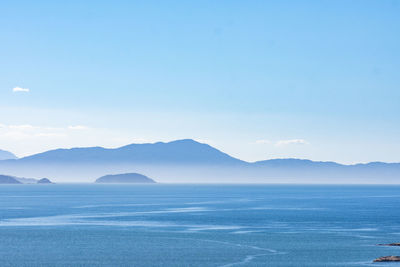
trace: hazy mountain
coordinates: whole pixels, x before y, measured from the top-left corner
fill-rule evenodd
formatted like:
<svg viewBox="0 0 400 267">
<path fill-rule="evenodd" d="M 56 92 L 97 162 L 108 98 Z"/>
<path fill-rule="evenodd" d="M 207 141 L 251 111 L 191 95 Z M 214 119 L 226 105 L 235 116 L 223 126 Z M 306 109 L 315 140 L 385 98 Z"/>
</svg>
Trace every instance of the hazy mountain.
<svg viewBox="0 0 400 267">
<path fill-rule="evenodd" d="M 103 176 L 110 173 L 145 173 L 152 177 L 157 177 L 159 182 L 180 182 L 189 183 L 193 182 L 222 183 L 293 183 L 400 183 L 400 164 L 375 162 L 366 164 L 344 165 L 333 162 L 317 162 L 309 160 L 293 159 L 274 159 L 250 163 L 232 157 L 206 144 L 187 139 L 166 143 L 160 142 L 152 144 L 133 144 L 113 149 L 98 147 L 63 149 L 57 149 L 15 160 L 6 160 L 0 161 L 0 172 L 7 173 L 18 176 L 37 177 L 53 177 L 56 181 L 69 182 L 92 182 L 93 178 Z"/>
<path fill-rule="evenodd" d="M 98 183 L 154 183 L 156 182 L 152 179 L 144 175 L 136 173 L 127 173 L 123 174 L 107 175 L 99 178 L 94 182 Z"/>
<path fill-rule="evenodd" d="M 39 181 L 38 180 L 33 178 L 29 178 L 13 177 L 22 183 L 25 184 L 35 184 Z"/>
<path fill-rule="evenodd" d="M 15 178 L 16 177 L 6 175 L 0 175 L 0 184 L 20 184 L 22 183 Z"/>
<path fill-rule="evenodd" d="M 12 153 L 8 151 L 2 150 L 0 148 L 0 160 L 16 159 L 18 158 Z"/>
<path fill-rule="evenodd" d="M 8 175 L 0 175 L 0 184 L 39 184 L 52 183 L 49 179 L 45 178 L 40 179 L 28 178 L 17 177 Z"/>
<path fill-rule="evenodd" d="M 64 163 L 71 162 L 85 162 L 89 163 L 93 162 L 97 163 L 102 162 L 133 163 L 156 164 L 213 164 L 217 165 L 224 164 L 239 164 L 244 162 L 234 158 L 206 144 L 203 144 L 190 139 L 185 139 L 166 143 L 162 142 L 158 142 L 153 144 L 133 144 L 114 149 L 108 149 L 100 147 L 77 148 L 67 149 L 58 149 L 45 152 L 22 158 L 18 161 L 23 162 L 48 162 L 55 163 L 60 162 Z"/>
<path fill-rule="evenodd" d="M 377 162 L 365 164 L 345 165 L 332 162 L 322 162 L 300 159 L 273 159 L 271 160 L 261 161 L 253 163 L 258 172 L 263 174 L 264 178 L 273 178 L 284 181 L 282 182 L 299 183 L 384 183 L 400 183 L 400 163 L 389 163 Z"/>
</svg>

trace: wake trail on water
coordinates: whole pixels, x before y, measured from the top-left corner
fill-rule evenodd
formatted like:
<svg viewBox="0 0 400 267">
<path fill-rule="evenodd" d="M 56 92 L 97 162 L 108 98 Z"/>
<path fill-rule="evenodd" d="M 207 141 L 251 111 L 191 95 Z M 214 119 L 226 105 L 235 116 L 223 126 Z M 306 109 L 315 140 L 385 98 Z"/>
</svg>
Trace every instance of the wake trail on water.
<svg viewBox="0 0 400 267">
<path fill-rule="evenodd" d="M 241 261 L 227 264 L 220 266 L 221 267 L 228 267 L 232 266 L 245 264 L 251 262 L 254 258 L 264 256 L 269 255 L 271 254 L 266 253 L 264 254 L 248 255 Z"/>
<path fill-rule="evenodd" d="M 166 239 L 185 240 L 189 240 L 207 242 L 220 244 L 238 247 L 254 249 L 255 250 L 268 252 L 269 253 L 254 254 L 246 255 L 244 259 L 240 261 L 230 263 L 219 266 L 220 267 L 228 267 L 232 266 L 245 264 L 250 262 L 255 259 L 255 258 L 264 256 L 273 255 L 286 254 L 286 252 L 278 252 L 277 250 L 273 249 L 260 247 L 256 246 L 240 244 L 241 243 L 235 243 L 224 241 L 213 240 L 207 239 L 185 238 L 168 238 Z"/>
</svg>

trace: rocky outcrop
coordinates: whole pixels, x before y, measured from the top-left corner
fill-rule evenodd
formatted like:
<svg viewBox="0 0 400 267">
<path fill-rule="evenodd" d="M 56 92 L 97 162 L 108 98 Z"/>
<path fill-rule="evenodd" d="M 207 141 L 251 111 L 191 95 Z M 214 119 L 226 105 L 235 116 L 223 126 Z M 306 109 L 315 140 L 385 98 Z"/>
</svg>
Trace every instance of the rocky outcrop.
<svg viewBox="0 0 400 267">
<path fill-rule="evenodd" d="M 389 243 L 387 244 L 378 244 L 378 246 L 400 246 L 400 243 Z"/>
<path fill-rule="evenodd" d="M 383 256 L 385 257 L 380 257 L 374 260 L 373 262 L 400 262 L 400 256 Z"/>
</svg>

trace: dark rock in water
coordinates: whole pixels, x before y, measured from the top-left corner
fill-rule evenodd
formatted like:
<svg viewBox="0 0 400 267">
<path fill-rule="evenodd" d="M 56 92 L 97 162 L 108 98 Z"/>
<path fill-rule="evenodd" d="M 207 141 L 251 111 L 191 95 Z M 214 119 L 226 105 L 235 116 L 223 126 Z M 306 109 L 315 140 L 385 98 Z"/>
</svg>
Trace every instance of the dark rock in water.
<svg viewBox="0 0 400 267">
<path fill-rule="evenodd" d="M 22 184 L 21 182 L 16 179 L 16 177 L 5 175 L 0 175 L 0 184 Z"/>
<path fill-rule="evenodd" d="M 135 173 L 128 173 L 124 174 L 108 175 L 98 178 L 95 182 L 98 183 L 156 183 L 155 181 L 148 177 L 141 174 Z"/>
<path fill-rule="evenodd" d="M 400 246 L 400 243 L 390 243 L 388 244 L 378 244 L 378 246 Z"/>
<path fill-rule="evenodd" d="M 400 256 L 383 256 L 385 257 L 381 257 L 374 260 L 373 262 L 400 262 Z"/>
<path fill-rule="evenodd" d="M 49 179 L 45 178 L 43 178 L 39 180 L 36 182 L 39 184 L 52 184 L 52 183 Z"/>
</svg>

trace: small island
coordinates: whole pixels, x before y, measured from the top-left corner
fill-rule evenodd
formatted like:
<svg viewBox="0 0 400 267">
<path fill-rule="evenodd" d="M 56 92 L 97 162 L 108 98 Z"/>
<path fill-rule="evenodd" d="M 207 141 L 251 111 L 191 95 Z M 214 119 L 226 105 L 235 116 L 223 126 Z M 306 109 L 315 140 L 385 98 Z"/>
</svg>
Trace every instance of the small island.
<svg viewBox="0 0 400 267">
<path fill-rule="evenodd" d="M 374 260 L 373 262 L 400 262 L 400 256 L 383 256 L 385 257 L 380 257 Z"/>
<path fill-rule="evenodd" d="M 52 183 L 49 179 L 45 178 L 43 178 L 39 180 L 38 179 L 37 184 L 52 184 Z"/>
<path fill-rule="evenodd" d="M 156 183 L 154 180 L 144 175 L 137 173 L 126 173 L 124 174 L 106 175 L 99 178 L 94 182 L 96 183 Z"/>
<path fill-rule="evenodd" d="M 45 178 L 39 179 L 39 180 L 32 178 L 23 178 L 7 175 L 0 175 L 0 184 L 52 184 L 52 183 L 49 179 Z"/>
</svg>

